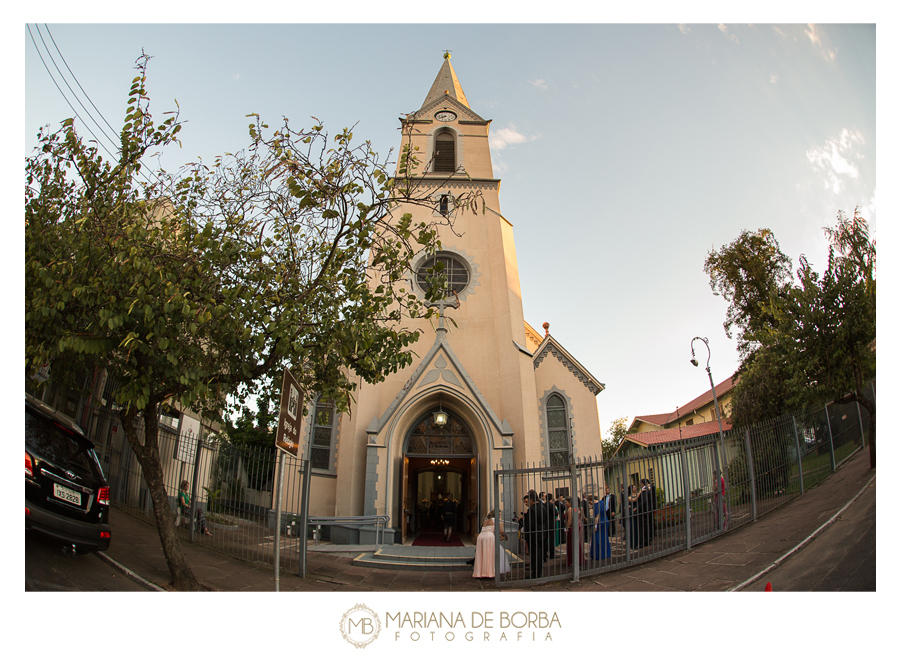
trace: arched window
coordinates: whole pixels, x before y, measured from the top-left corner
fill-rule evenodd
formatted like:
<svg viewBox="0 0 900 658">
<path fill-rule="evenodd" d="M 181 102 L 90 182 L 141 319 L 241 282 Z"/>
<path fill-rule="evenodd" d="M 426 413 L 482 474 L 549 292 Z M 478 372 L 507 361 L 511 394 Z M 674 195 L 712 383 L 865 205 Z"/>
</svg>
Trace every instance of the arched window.
<svg viewBox="0 0 900 658">
<path fill-rule="evenodd" d="M 336 441 L 336 431 L 337 427 L 335 410 L 332 400 L 320 397 L 316 403 L 312 423 L 312 439 L 310 447 L 310 456 L 311 468 L 316 470 L 334 472 L 334 448 Z"/>
<path fill-rule="evenodd" d="M 450 132 L 445 130 L 439 133 L 435 136 L 434 147 L 434 172 L 446 172 L 453 173 L 456 169 L 456 143 L 455 136 Z"/>
<path fill-rule="evenodd" d="M 556 393 L 552 393 L 547 399 L 546 404 L 547 430 L 550 467 L 568 466 L 570 459 L 570 431 L 567 407 L 563 397 Z"/>
</svg>

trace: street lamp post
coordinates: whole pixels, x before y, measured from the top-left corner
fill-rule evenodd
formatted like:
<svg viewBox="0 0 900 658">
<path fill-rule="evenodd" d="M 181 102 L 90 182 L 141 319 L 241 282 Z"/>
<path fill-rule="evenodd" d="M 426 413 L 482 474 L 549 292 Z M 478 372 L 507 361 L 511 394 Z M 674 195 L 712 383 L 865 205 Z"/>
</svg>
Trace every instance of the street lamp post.
<svg viewBox="0 0 900 658">
<path fill-rule="evenodd" d="M 699 337 L 692 338 L 691 347 L 691 351 L 692 355 L 691 364 L 698 368 L 699 365 L 696 359 L 694 349 L 694 341 L 699 340 L 703 342 L 707 348 L 708 354 L 708 358 L 706 367 L 706 371 L 708 375 L 713 395 L 719 430 L 720 440 L 724 441 L 723 431 L 722 427 L 721 414 L 718 405 L 714 382 L 711 372 L 710 364 L 711 354 L 707 338 Z"/>
<path fill-rule="evenodd" d="M 724 515 L 723 511 L 724 499 L 724 480 L 720 465 L 720 450 L 719 446 L 715 446 L 714 452 L 715 464 L 715 481 L 714 490 L 719 493 L 715 501 L 716 509 L 717 525 L 720 532 L 724 529 Z M 711 372 L 710 362 L 711 354 L 707 338 L 703 337 L 693 337 L 691 344 L 691 349 L 692 355 L 691 364 L 698 368 L 699 365 L 694 350 L 694 341 L 699 340 L 703 342 L 707 348 L 708 354 L 706 369 L 708 375 L 713 396 L 718 424 L 721 450 L 724 450 L 724 437 L 720 410 L 718 404 L 714 381 Z"/>
</svg>

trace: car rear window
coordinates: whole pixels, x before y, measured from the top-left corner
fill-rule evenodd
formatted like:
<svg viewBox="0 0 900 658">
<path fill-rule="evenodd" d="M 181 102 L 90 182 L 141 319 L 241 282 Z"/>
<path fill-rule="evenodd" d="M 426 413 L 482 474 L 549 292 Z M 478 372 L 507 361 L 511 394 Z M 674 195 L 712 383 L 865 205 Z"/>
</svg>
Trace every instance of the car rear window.
<svg viewBox="0 0 900 658">
<path fill-rule="evenodd" d="M 96 465 L 92 453 L 92 449 L 83 440 L 79 441 L 77 435 L 57 423 L 41 417 L 35 414 L 26 407 L 25 422 L 25 443 L 42 457 L 60 466 L 79 467 L 89 472 L 93 472 L 92 464 Z"/>
</svg>

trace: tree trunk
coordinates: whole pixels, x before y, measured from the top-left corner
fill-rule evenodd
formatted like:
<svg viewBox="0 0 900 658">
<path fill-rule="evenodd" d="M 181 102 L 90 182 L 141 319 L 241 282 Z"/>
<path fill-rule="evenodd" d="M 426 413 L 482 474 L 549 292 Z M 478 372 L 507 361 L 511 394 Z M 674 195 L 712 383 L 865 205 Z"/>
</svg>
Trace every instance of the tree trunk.
<svg viewBox="0 0 900 658">
<path fill-rule="evenodd" d="M 180 591 L 204 591 L 186 561 L 174 528 L 173 515 L 166 490 L 158 447 L 158 420 L 156 404 L 149 404 L 143 413 L 144 425 L 144 443 L 140 443 L 131 418 L 122 418 L 126 435 L 143 470 L 143 476 L 148 486 L 153 504 L 153 511 L 163 552 L 172 577 L 171 587 Z"/>
<path fill-rule="evenodd" d="M 875 405 L 863 395 L 859 395 L 858 403 L 867 410 L 870 416 L 868 426 L 869 424 L 870 468 L 876 468 L 876 435 L 875 412 Z"/>
</svg>

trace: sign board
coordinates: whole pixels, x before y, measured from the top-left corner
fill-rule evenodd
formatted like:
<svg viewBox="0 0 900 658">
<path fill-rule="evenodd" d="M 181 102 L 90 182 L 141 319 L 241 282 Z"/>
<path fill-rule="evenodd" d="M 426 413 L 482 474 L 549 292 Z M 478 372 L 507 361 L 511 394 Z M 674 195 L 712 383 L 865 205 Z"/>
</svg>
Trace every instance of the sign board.
<svg viewBox="0 0 900 658">
<path fill-rule="evenodd" d="M 182 414 L 179 426 L 177 444 L 174 458 L 187 464 L 194 464 L 200 432 L 200 420 Z"/>
<path fill-rule="evenodd" d="M 300 428 L 302 420 L 302 403 L 299 384 L 287 368 L 284 369 L 280 408 L 276 438 L 276 448 L 281 450 L 295 457 L 299 457 L 300 441 Z"/>
</svg>

